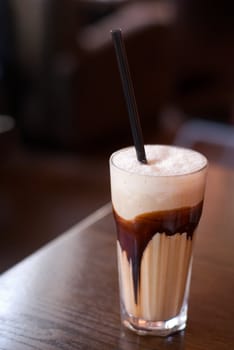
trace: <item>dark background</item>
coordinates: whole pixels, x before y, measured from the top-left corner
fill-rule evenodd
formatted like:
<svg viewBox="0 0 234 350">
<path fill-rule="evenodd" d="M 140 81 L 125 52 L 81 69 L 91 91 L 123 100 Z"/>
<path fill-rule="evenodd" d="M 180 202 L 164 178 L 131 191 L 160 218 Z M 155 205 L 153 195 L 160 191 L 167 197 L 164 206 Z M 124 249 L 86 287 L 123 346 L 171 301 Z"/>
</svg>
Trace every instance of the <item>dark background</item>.
<svg viewBox="0 0 234 350">
<path fill-rule="evenodd" d="M 188 0 L 154 1 L 48 0 L 9 1 L 0 1 L 0 230 L 0 271 L 3 271 L 67 229 L 93 211 L 110 200 L 108 173 L 108 159 L 111 151 L 132 143 L 128 119 L 110 35 L 111 28 L 122 27 L 144 134 L 145 143 L 177 143 L 208 151 L 204 145 L 208 141 L 215 147 L 207 155 L 211 161 L 221 162 L 233 167 L 233 140 L 234 40 L 234 6 L 232 1 Z M 223 156 L 228 149 L 229 158 Z"/>
</svg>

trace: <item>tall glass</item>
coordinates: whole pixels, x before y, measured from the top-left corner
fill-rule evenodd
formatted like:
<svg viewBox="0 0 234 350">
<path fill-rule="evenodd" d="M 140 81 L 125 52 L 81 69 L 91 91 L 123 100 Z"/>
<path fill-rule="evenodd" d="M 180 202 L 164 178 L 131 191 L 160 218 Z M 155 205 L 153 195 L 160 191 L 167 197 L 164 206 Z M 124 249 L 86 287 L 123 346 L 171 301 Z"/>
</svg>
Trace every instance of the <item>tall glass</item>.
<svg viewBox="0 0 234 350">
<path fill-rule="evenodd" d="M 184 329 L 186 325 L 192 258 L 195 234 L 202 211 L 207 169 L 207 161 L 205 157 L 197 152 L 170 146 L 146 146 L 146 150 L 151 147 L 153 154 L 157 154 L 156 158 L 152 155 L 148 165 L 141 165 L 137 167 L 131 166 L 132 158 L 128 155 L 135 150 L 131 148 L 119 150 L 111 155 L 110 162 L 111 190 L 113 209 L 117 230 L 117 255 L 120 293 L 121 315 L 123 324 L 139 334 L 148 334 L 166 336 L 176 331 Z M 164 174 L 158 169 L 163 161 L 169 161 L 169 170 Z M 175 166 L 170 157 L 177 157 L 179 161 L 175 160 Z M 177 165 L 178 170 L 174 171 Z M 181 152 L 181 157 L 177 156 Z"/>
</svg>

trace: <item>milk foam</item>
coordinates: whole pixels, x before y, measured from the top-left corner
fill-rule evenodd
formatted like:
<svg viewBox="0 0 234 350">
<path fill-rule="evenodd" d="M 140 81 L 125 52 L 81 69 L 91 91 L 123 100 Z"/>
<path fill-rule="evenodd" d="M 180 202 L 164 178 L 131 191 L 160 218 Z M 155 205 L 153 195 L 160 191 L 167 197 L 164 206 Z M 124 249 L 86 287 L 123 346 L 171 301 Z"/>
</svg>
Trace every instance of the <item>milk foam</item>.
<svg viewBox="0 0 234 350">
<path fill-rule="evenodd" d="M 130 172 L 139 174 L 143 175 L 162 176 L 167 176 L 182 175 L 188 173 L 194 172 L 202 168 L 206 165 L 207 161 L 205 157 L 201 154 L 195 151 L 183 148 L 177 147 L 173 147 L 162 145 L 146 145 L 145 147 L 146 155 L 148 163 L 147 165 L 142 164 L 137 160 L 135 148 L 131 147 L 127 148 L 115 153 L 112 158 L 115 165 L 120 168 Z"/>
<path fill-rule="evenodd" d="M 204 193 L 207 161 L 204 156 L 195 151 L 172 146 L 150 145 L 145 146 L 148 164 L 144 165 L 138 162 L 136 158 L 136 153 L 133 147 L 123 149 L 113 154 L 110 161 L 111 181 L 111 191 L 112 201 L 114 208 L 118 214 L 125 219 L 132 219 L 136 216 L 143 213 L 155 211 L 168 210 L 197 205 L 203 199 Z M 204 168 L 204 170 L 197 171 Z"/>
</svg>

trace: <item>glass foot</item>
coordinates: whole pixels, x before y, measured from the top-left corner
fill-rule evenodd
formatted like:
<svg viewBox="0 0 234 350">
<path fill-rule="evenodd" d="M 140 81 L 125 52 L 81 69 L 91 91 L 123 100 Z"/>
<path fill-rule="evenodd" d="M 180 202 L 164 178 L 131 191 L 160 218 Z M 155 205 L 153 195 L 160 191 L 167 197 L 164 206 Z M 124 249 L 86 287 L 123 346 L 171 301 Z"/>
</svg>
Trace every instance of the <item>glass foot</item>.
<svg viewBox="0 0 234 350">
<path fill-rule="evenodd" d="M 168 320 L 160 321 L 150 321 L 140 318 L 135 317 L 131 315 L 128 315 L 126 311 L 122 309 L 122 322 L 124 326 L 133 331 L 139 335 L 150 335 L 166 337 L 174 333 L 182 330 L 186 328 L 187 314 L 187 307 L 183 307 L 180 314 Z"/>
</svg>

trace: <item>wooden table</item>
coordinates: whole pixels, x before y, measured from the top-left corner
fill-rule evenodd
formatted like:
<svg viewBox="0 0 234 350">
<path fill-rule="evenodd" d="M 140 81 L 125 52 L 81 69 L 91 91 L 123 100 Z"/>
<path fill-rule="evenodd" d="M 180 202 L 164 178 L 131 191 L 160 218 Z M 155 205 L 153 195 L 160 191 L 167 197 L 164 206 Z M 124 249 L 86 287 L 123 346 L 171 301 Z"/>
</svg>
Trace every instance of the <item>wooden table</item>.
<svg viewBox="0 0 234 350">
<path fill-rule="evenodd" d="M 140 337 L 123 328 L 120 323 L 115 243 L 115 231 L 109 203 L 73 228 L 32 255 L 1 276 L 0 281 L 0 350 L 13 350 L 98 349 L 130 350 L 135 349 L 159 350 L 163 349 L 178 350 L 229 350 L 234 349 L 234 238 L 234 172 L 223 168 L 211 166 L 209 172 L 207 193 L 204 211 L 196 244 L 190 299 L 189 320 L 187 329 L 168 338 Z"/>
</svg>

